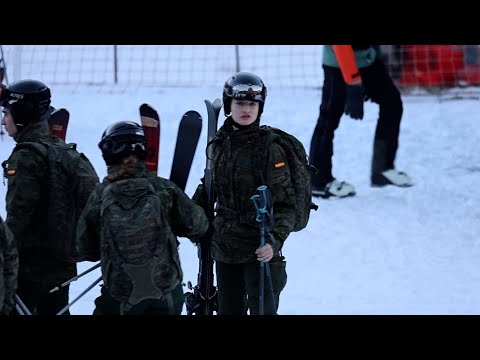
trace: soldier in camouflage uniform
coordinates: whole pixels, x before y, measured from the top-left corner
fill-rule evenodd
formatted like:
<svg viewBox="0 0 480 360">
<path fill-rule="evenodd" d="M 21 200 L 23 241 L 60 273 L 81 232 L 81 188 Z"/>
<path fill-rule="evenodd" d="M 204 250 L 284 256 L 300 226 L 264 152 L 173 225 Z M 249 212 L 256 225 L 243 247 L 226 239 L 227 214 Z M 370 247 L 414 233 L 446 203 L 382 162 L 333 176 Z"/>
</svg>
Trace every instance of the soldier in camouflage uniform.
<svg viewBox="0 0 480 360">
<path fill-rule="evenodd" d="M 36 152 L 30 148 L 24 148 L 13 152 L 9 158 L 2 164 L 8 181 L 8 188 L 6 197 L 7 225 L 15 237 L 18 247 L 20 265 L 19 269 L 17 294 L 33 314 L 54 315 L 69 303 L 69 289 L 68 285 L 50 295 L 49 290 L 77 275 L 76 264 L 62 261 L 53 256 L 47 246 L 48 184 L 48 170 L 45 160 Z M 17 143 L 41 141 L 48 143 L 62 142 L 62 140 L 50 134 L 47 121 L 54 108 L 50 106 L 51 98 L 50 89 L 43 83 L 33 80 L 23 80 L 10 84 L 8 88 L 3 88 L 0 105 L 4 106 L 2 122 L 7 132 Z"/>
<path fill-rule="evenodd" d="M 15 306 L 14 294 L 17 288 L 18 262 L 18 253 L 15 241 L 13 235 L 4 223 L 2 218 L 0 216 L 0 315 L 8 315 Z"/>
<path fill-rule="evenodd" d="M 266 150 L 260 134 L 259 125 L 266 98 L 266 87 L 261 79 L 253 74 L 241 72 L 234 75 L 225 82 L 223 94 L 224 110 L 227 117 L 223 125 L 218 131 L 213 143 L 213 154 L 214 168 L 213 172 L 214 190 L 216 197 L 216 216 L 213 223 L 214 231 L 212 238 L 212 256 L 215 262 L 218 292 L 218 315 L 246 315 L 248 308 L 251 315 L 259 314 L 259 262 L 268 262 L 270 266 L 275 304 L 272 300 L 270 284 L 265 276 L 264 314 L 277 314 L 280 294 L 286 284 L 287 279 L 285 258 L 280 254 L 284 242 L 292 230 L 295 219 L 295 205 L 294 192 L 290 177 L 290 172 L 285 152 L 275 141 Z M 274 222 L 271 237 L 267 236 L 265 245 L 260 248 L 259 224 L 256 220 L 256 209 L 250 197 L 258 193 L 257 188 L 261 185 L 268 185 L 273 198 Z M 203 206 L 206 197 L 204 187 L 201 183 L 192 199 Z M 257 160 L 259 153 L 267 153 L 267 168 L 260 169 Z"/>
<path fill-rule="evenodd" d="M 208 220 L 203 209 L 197 205 L 177 186 L 172 182 L 146 170 L 145 155 L 146 140 L 141 126 L 133 122 L 118 122 L 107 128 L 99 145 L 108 168 L 108 174 L 100 185 L 92 194 L 81 216 L 77 233 L 77 247 L 81 260 L 92 261 L 101 260 L 104 285 L 95 303 L 94 315 L 180 315 L 184 304 L 184 294 L 182 286 L 182 273 L 179 256 L 177 236 L 194 239 L 202 236 L 208 230 Z M 105 187 L 122 186 L 118 184 L 132 184 L 139 179 L 147 179 L 154 189 L 154 195 L 159 198 L 160 208 L 158 216 L 154 215 L 156 219 L 160 219 L 160 235 L 148 236 L 146 228 L 136 231 L 130 228 L 136 219 L 120 224 L 115 223 L 115 219 L 120 217 L 123 210 L 119 210 L 108 221 L 101 218 L 106 216 L 105 203 L 111 198 L 105 196 Z M 137 261 L 137 272 L 123 277 L 122 270 L 128 266 L 114 267 L 119 261 L 117 252 L 112 248 L 121 248 L 119 244 L 105 238 L 116 231 L 115 240 L 123 237 L 117 230 L 122 227 L 130 234 L 123 239 L 136 249 L 124 254 L 128 263 L 132 264 L 139 258 L 143 248 L 157 248 L 159 259 L 155 267 L 148 268 Z M 128 296 L 132 296 L 133 289 L 144 292 L 128 309 L 119 296 L 124 289 L 128 290 Z M 138 192 L 126 188 L 123 198 L 131 197 L 135 200 Z M 155 284 L 146 284 L 144 280 L 151 278 Z M 147 222 L 146 227 L 152 222 Z M 116 294 L 115 289 L 120 289 Z"/>
</svg>

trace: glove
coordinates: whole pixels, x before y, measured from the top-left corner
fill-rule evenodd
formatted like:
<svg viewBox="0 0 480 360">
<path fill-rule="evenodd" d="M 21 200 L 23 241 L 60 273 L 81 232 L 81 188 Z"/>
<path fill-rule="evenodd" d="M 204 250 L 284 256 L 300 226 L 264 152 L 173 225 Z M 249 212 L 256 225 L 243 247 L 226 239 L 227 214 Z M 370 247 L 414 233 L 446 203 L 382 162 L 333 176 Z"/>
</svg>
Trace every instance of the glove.
<svg viewBox="0 0 480 360">
<path fill-rule="evenodd" d="M 364 87 L 361 85 L 346 85 L 346 100 L 344 113 L 354 119 L 359 120 L 363 119 L 364 111 L 363 107 L 364 105 L 365 96 Z"/>
</svg>

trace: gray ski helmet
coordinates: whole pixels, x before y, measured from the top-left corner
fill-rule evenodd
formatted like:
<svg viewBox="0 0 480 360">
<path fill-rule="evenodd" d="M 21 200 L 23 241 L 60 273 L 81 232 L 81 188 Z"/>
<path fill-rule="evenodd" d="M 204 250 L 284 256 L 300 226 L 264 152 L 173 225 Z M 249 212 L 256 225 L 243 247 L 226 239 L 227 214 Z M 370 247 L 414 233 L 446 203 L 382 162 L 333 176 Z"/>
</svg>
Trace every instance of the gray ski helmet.
<svg viewBox="0 0 480 360">
<path fill-rule="evenodd" d="M 107 165 L 111 165 L 120 163 L 122 159 L 130 155 L 135 155 L 141 159 L 144 160 L 146 156 L 146 140 L 143 127 L 132 121 L 120 121 L 109 126 L 104 132 L 98 145 L 102 152 L 102 155 Z"/>
<path fill-rule="evenodd" d="M 262 114 L 267 94 L 267 89 L 261 78 L 254 74 L 246 72 L 238 72 L 229 78 L 225 83 L 223 91 L 223 100 L 225 117 L 231 113 L 231 103 L 232 99 L 241 100 L 247 100 L 257 102 L 259 102 L 259 111 L 258 118 Z"/>
<path fill-rule="evenodd" d="M 36 80 L 21 80 L 12 83 L 8 86 L 3 88 L 0 97 L 0 105 L 10 110 L 15 123 L 20 131 L 22 130 L 24 126 L 30 123 L 39 121 L 44 113 L 48 112 L 51 101 L 51 93 L 49 88 L 41 82 Z"/>
</svg>

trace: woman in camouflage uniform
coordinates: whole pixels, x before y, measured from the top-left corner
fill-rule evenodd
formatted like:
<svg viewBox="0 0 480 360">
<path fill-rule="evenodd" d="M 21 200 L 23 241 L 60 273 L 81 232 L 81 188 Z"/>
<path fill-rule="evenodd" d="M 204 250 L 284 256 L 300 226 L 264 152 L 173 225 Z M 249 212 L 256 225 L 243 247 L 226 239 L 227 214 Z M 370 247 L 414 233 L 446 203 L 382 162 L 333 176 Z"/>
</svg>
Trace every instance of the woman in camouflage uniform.
<svg viewBox="0 0 480 360">
<path fill-rule="evenodd" d="M 284 242 L 292 230 L 295 219 L 295 203 L 289 168 L 284 150 L 277 144 L 273 142 L 267 147 L 262 137 L 260 118 L 264 108 L 267 90 L 261 78 L 251 73 L 239 72 L 226 81 L 223 92 L 224 111 L 227 118 L 209 146 L 213 146 L 213 183 L 216 205 L 216 216 L 213 223 L 212 248 L 212 256 L 215 261 L 218 291 L 218 315 L 246 315 L 248 310 L 251 315 L 260 314 L 260 262 L 269 263 L 271 278 L 265 276 L 263 313 L 272 315 L 277 313 L 280 294 L 287 282 L 286 263 L 281 251 Z M 267 185 L 271 194 L 274 213 L 274 222 L 268 233 L 265 245 L 260 247 L 259 224 L 256 220 L 256 209 L 251 199 L 252 195 L 258 194 L 257 188 L 262 185 Z M 201 183 L 192 199 L 205 207 L 206 196 L 204 183 Z M 267 153 L 266 165 L 257 160 Z"/>
<path fill-rule="evenodd" d="M 177 237 L 199 238 L 208 230 L 208 220 L 202 208 L 194 203 L 182 190 L 171 181 L 157 176 L 156 172 L 147 170 L 145 161 L 146 151 L 146 141 L 143 128 L 134 122 L 122 121 L 111 125 L 105 131 L 99 144 L 104 159 L 108 168 L 108 174 L 91 195 L 79 221 L 77 235 L 77 246 L 81 261 L 96 261 L 100 260 L 104 285 L 99 296 L 95 301 L 96 306 L 93 315 L 180 315 L 185 301 L 182 285 L 183 275 L 179 258 Z M 134 211 L 135 207 L 139 209 L 140 213 Z"/>
</svg>

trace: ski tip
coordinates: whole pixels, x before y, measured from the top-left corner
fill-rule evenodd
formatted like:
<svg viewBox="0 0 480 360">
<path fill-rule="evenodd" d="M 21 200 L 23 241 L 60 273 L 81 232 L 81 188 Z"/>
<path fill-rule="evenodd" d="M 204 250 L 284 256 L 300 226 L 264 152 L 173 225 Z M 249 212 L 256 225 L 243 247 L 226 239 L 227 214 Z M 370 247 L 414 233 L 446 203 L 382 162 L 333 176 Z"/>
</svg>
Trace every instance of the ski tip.
<svg viewBox="0 0 480 360">
<path fill-rule="evenodd" d="M 183 117 L 187 117 L 191 115 L 194 115 L 201 119 L 201 115 L 198 111 L 194 110 L 190 110 L 186 112 L 185 112 L 183 116 Z"/>
<path fill-rule="evenodd" d="M 57 116 L 62 114 L 68 117 L 70 116 L 69 111 L 65 108 L 58 108 L 53 111 L 50 116 L 51 117 Z"/>
<path fill-rule="evenodd" d="M 59 108 L 55 109 L 52 113 L 65 112 L 69 113 L 67 112 L 69 111 L 65 108 Z"/>
<path fill-rule="evenodd" d="M 140 116 L 143 117 L 148 117 L 158 121 L 160 120 L 159 115 L 155 108 L 154 108 L 150 105 L 146 103 L 143 103 L 139 108 Z"/>
<path fill-rule="evenodd" d="M 142 103 L 144 104 L 140 105 L 140 110 L 145 110 L 158 111 L 151 105 L 146 103 Z"/>
<path fill-rule="evenodd" d="M 214 107 L 220 108 L 223 104 L 222 105 L 222 100 L 218 98 L 216 98 L 213 103 Z"/>
<path fill-rule="evenodd" d="M 215 108 L 220 109 L 223 105 L 222 100 L 218 98 L 216 98 L 213 102 L 207 99 L 204 100 L 207 105 L 211 105 Z"/>
<path fill-rule="evenodd" d="M 144 103 L 139 107 L 140 111 L 155 111 L 156 113 L 156 109 L 151 105 L 147 103 Z"/>
</svg>

